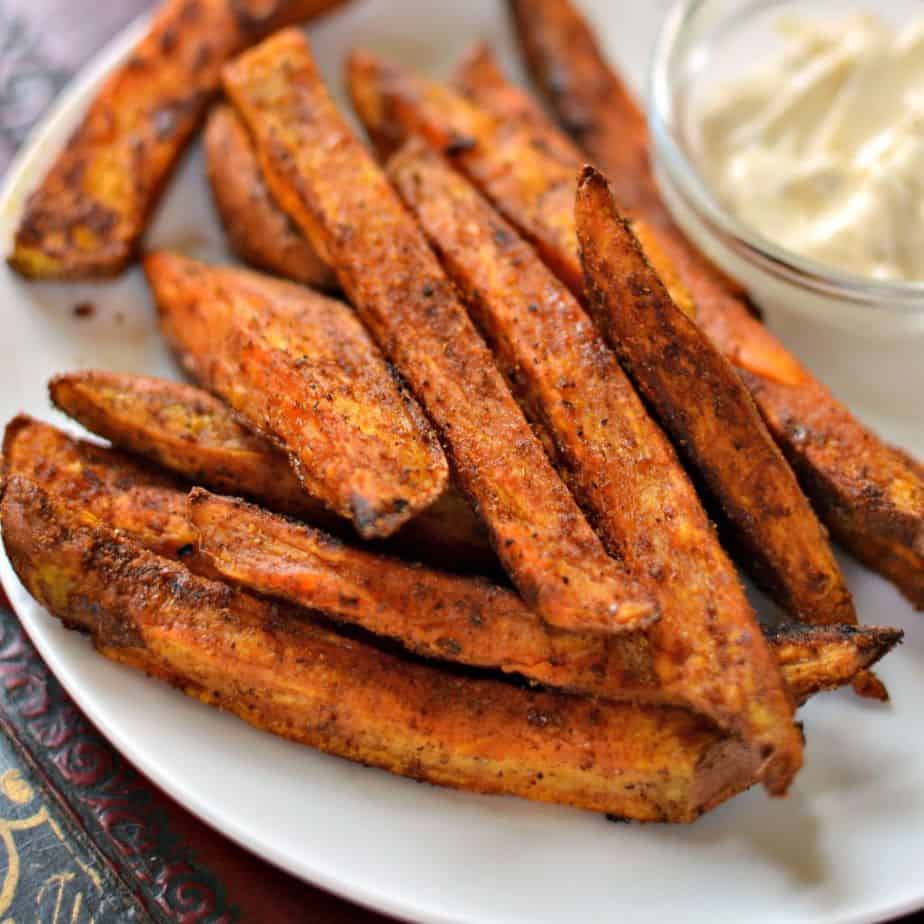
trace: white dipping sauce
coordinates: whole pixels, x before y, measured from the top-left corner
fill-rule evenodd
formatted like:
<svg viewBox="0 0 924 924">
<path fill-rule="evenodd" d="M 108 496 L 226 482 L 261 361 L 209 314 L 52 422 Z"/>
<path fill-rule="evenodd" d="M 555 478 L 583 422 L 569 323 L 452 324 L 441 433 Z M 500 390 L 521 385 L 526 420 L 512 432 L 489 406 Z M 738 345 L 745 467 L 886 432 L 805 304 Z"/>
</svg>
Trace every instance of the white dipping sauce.
<svg viewBox="0 0 924 924">
<path fill-rule="evenodd" d="M 747 225 L 775 243 L 801 255 L 855 274 L 882 280 L 924 280 L 924 18 L 898 33 L 874 17 L 857 15 L 828 23 L 789 18 L 779 26 L 785 42 L 781 55 L 751 77 L 719 88 L 705 105 L 700 126 L 703 167 L 711 184 L 725 204 Z"/>
</svg>

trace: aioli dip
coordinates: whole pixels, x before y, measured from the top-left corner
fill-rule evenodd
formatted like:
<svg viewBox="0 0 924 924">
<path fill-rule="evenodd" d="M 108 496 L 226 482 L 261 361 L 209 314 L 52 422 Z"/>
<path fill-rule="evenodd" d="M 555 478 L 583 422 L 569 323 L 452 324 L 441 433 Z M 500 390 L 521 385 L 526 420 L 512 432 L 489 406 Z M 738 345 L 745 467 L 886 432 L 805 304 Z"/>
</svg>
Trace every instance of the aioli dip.
<svg viewBox="0 0 924 924">
<path fill-rule="evenodd" d="M 829 23 L 790 18 L 780 24 L 785 48 L 775 60 L 749 78 L 718 88 L 704 107 L 699 130 L 703 170 L 718 195 L 737 217 L 769 240 L 800 255 L 854 274 L 881 280 L 924 280 L 924 17 L 897 33 L 875 17 L 857 15 Z"/>
</svg>

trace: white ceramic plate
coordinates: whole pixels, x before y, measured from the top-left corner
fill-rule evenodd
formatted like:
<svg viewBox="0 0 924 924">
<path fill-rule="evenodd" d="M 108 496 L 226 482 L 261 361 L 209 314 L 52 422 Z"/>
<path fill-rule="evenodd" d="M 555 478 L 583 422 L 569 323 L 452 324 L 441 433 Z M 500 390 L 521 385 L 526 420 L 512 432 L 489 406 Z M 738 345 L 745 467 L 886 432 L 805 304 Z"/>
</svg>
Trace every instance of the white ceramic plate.
<svg viewBox="0 0 924 924">
<path fill-rule="evenodd" d="M 848 694 L 825 697 L 807 707 L 808 761 L 789 800 L 771 802 L 760 790 L 748 793 L 691 827 L 615 825 L 597 816 L 503 798 L 476 797 L 417 784 L 359 767 L 265 735 L 96 656 L 82 637 L 65 631 L 28 597 L 2 560 L 3 583 L 32 639 L 77 703 L 128 758 L 185 806 L 242 845 L 293 873 L 362 903 L 414 921 L 477 924 L 567 924 L 622 920 L 634 922 L 869 922 L 924 905 L 924 626 L 888 585 L 849 562 L 845 566 L 865 620 L 904 626 L 909 641 L 882 669 L 896 701 L 891 709 L 864 703 Z M 106 285 L 29 285 L 0 268 L 3 361 L 0 365 L 0 418 L 22 410 L 54 420 L 45 395 L 46 378 L 58 371 L 88 366 L 175 376 L 175 370 L 157 335 L 149 300 L 138 272 Z M 352 44 L 367 44 L 442 73 L 471 38 L 494 37 L 512 64 L 514 58 L 498 0 L 448 4 L 408 0 L 371 0 L 335 17 L 314 31 L 314 42 L 329 80 L 339 88 L 339 61 Z M 99 81 L 130 47 L 137 27 L 100 55 L 64 97 L 13 167 L 0 201 L 0 249 L 6 254 L 25 192 L 36 183 Z M 197 152 L 180 169 L 151 232 L 150 243 L 208 257 L 224 257 Z M 623 65 L 640 75 L 665 4 L 599 0 L 587 4 Z M 97 306 L 93 318 L 79 320 L 70 309 L 84 300 Z"/>
</svg>

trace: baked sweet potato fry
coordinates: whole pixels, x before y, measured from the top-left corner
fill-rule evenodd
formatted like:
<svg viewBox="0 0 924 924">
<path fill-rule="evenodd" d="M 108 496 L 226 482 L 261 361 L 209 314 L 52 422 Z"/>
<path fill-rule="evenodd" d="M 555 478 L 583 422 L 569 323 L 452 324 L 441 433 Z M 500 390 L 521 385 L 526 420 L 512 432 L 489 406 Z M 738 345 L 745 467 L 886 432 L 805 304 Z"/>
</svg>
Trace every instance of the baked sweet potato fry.
<svg viewBox="0 0 924 924">
<path fill-rule="evenodd" d="M 860 526 L 847 514 L 842 514 L 832 509 L 826 517 L 826 523 L 834 539 L 855 558 L 893 583 L 917 611 L 924 611 L 924 560 L 901 543 L 874 536 Z"/>
<path fill-rule="evenodd" d="M 469 164 L 474 171 L 485 165 L 481 178 L 502 192 L 510 181 L 526 200 L 530 194 L 530 187 L 520 185 L 518 172 L 504 161 L 521 146 L 534 147 L 558 166 L 560 189 L 553 196 L 558 202 L 561 196 L 572 201 L 578 174 L 583 162 L 574 145 L 552 126 L 526 95 L 509 86 L 498 89 L 499 72 L 495 68 L 489 93 L 494 105 L 505 108 L 502 120 L 497 120 L 471 106 L 459 95 L 440 85 L 398 68 L 367 52 L 357 51 L 348 60 L 347 80 L 356 111 L 383 160 L 395 151 L 410 134 L 422 133 L 435 145 L 458 156 L 460 163 Z M 648 255 L 669 287 L 676 303 L 693 316 L 693 303 L 666 256 L 641 222 L 636 230 L 651 249 Z M 493 152 L 485 161 L 478 153 L 466 158 L 466 150 L 477 141 Z M 490 64 L 489 54 L 483 50 L 476 66 L 483 72 Z M 520 210 L 525 217 L 534 206 L 533 202 Z"/>
<path fill-rule="evenodd" d="M 534 129 L 521 117 L 502 122 L 452 88 L 364 51 L 356 51 L 350 57 L 349 72 L 353 98 L 366 101 L 356 109 L 381 153 L 392 153 L 394 142 L 418 134 L 449 158 L 535 246 L 543 258 L 577 295 L 583 294 L 583 281 L 579 264 L 573 216 L 573 203 L 580 165 L 570 158 L 562 158 L 560 147 L 534 143 Z M 375 124 L 378 116 L 384 129 Z"/>
<path fill-rule="evenodd" d="M 3 443 L 3 477 L 21 476 L 39 485 L 43 491 L 59 496 L 87 522 L 100 522 L 129 536 L 157 554 L 169 557 L 197 557 L 197 535 L 187 516 L 183 485 L 173 478 L 123 454 L 82 440 L 77 440 L 47 424 L 21 414 L 6 426 Z"/>
<path fill-rule="evenodd" d="M 876 682 L 882 683 L 869 669 L 903 640 L 904 632 L 896 628 L 865 626 L 823 626 L 790 625 L 767 631 L 768 641 L 793 697 L 800 705 L 816 694 L 859 683 L 860 678 L 871 678 Z"/>
<path fill-rule="evenodd" d="M 198 533 L 200 551 L 226 581 L 257 593 L 325 613 L 337 621 L 355 624 L 376 635 L 391 637 L 418 655 L 513 672 L 551 687 L 628 699 L 631 689 L 645 682 L 633 678 L 640 666 L 624 653 L 630 650 L 621 637 L 609 639 L 598 634 L 582 635 L 549 628 L 513 592 L 480 580 L 452 575 L 409 564 L 346 545 L 310 527 L 285 520 L 240 501 L 195 489 L 189 496 L 188 517 Z"/>
<path fill-rule="evenodd" d="M 219 104 L 209 115 L 204 137 L 207 172 L 214 200 L 231 247 L 237 256 L 254 267 L 300 283 L 324 290 L 333 290 L 336 286 L 333 273 L 317 256 L 311 246 L 276 203 L 266 185 L 246 129 L 231 107 Z"/>
<path fill-rule="evenodd" d="M 239 423 L 230 408 L 209 393 L 189 384 L 126 374 L 89 370 L 58 375 L 48 384 L 51 401 L 60 410 L 117 447 L 144 458 L 191 481 L 222 492 L 252 497 L 274 510 L 310 518 L 324 516 L 327 508 L 307 494 L 283 453 Z"/>
<path fill-rule="evenodd" d="M 321 628 L 305 616 L 191 574 L 183 566 L 145 551 L 119 534 L 75 517 L 66 507 L 22 477 L 8 479 L 0 506 L 4 544 L 15 570 L 32 595 L 65 624 L 89 632 L 101 654 L 168 681 L 191 696 L 234 713 L 256 727 L 331 753 L 410 777 L 477 792 L 509 794 L 647 821 L 689 822 L 750 784 L 754 770 L 754 756 L 734 739 L 722 739 L 705 721 L 683 711 L 611 704 L 555 693 L 525 690 L 494 680 L 451 675 L 421 663 L 410 662 Z"/>
<path fill-rule="evenodd" d="M 165 0 L 143 39 L 119 68 L 105 81 L 84 118 L 26 206 L 8 262 L 23 275 L 36 278 L 71 279 L 116 275 L 133 259 L 149 217 L 177 161 L 199 125 L 219 85 L 223 63 L 276 28 L 315 17 L 338 4 L 342 0 Z"/>
<path fill-rule="evenodd" d="M 352 134 L 326 92 L 304 36 L 289 29 L 237 59 L 225 69 L 225 89 L 254 137 L 263 169 L 274 195 L 337 273 L 339 281 L 368 328 L 424 406 L 452 462 L 454 475 L 489 529 L 495 549 L 521 594 L 549 623 L 565 629 L 613 632 L 644 627 L 657 616 L 651 600 L 607 554 L 549 461 L 496 368 L 492 356 L 474 328 L 423 235 L 365 149 Z"/>
<path fill-rule="evenodd" d="M 586 157 L 572 139 L 561 131 L 532 96 L 507 80 L 490 44 L 482 41 L 472 46 L 462 58 L 454 71 L 452 81 L 459 90 L 491 114 L 530 130 L 535 140 L 551 155 L 566 163 L 574 163 L 578 170 Z M 350 87 L 366 93 L 366 99 L 374 99 L 376 81 L 373 74 L 365 77 L 357 75 L 358 80 L 350 81 Z M 376 66 L 363 53 L 358 53 L 351 62 L 351 67 Z"/>
<path fill-rule="evenodd" d="M 610 177 L 619 204 L 647 222 L 693 296 L 700 325 L 735 366 L 740 369 L 771 433 L 784 451 L 821 518 L 855 555 L 898 585 L 920 607 L 924 581 L 924 479 L 906 455 L 886 445 L 849 413 L 820 382 L 814 379 L 752 313 L 744 291 L 708 262 L 678 229 L 660 197 L 650 167 L 646 119 L 622 81 L 610 67 L 589 26 L 569 0 L 509 0 L 529 68 L 565 126 L 588 154 Z"/>
<path fill-rule="evenodd" d="M 764 581 L 799 620 L 817 625 L 856 622 L 852 600 L 822 528 L 784 457 L 771 438 L 741 378 L 704 333 L 675 306 L 624 218 L 618 211 L 604 175 L 588 165 L 579 184 L 575 210 L 577 232 L 586 279 L 587 301 L 595 320 L 641 392 L 721 506 Z"/>
<path fill-rule="evenodd" d="M 489 44 L 482 42 L 473 47 L 462 59 L 455 71 L 453 83 L 467 96 L 497 119 L 519 125 L 529 132 L 532 144 L 539 147 L 564 163 L 573 163 L 575 176 L 586 161 L 586 156 L 569 137 L 560 131 L 532 96 L 506 79 Z M 691 294 L 679 277 L 672 261 L 661 246 L 657 235 L 638 217 L 630 216 L 635 234 L 642 244 L 648 258 L 666 285 L 675 303 L 691 317 L 695 317 L 695 305 Z"/>
<path fill-rule="evenodd" d="M 353 524 L 364 538 L 387 537 L 442 495 L 448 483 L 448 465 L 431 427 L 413 398 L 400 385 L 354 313 L 346 305 L 299 286 L 236 268 L 211 266 L 164 252 L 148 255 L 143 264 L 156 299 L 162 331 L 195 379 L 224 398 L 249 426 L 285 450 L 307 491 Z"/>
<path fill-rule="evenodd" d="M 635 661 L 646 666 L 638 692 L 631 690 L 631 675 L 621 681 L 627 696 L 651 697 L 652 678 L 661 699 L 688 706 L 757 743 L 798 753 L 800 744 L 792 722 L 792 707 L 733 567 L 719 545 L 711 525 L 674 451 L 648 414 L 613 355 L 577 301 L 508 223 L 422 139 L 413 139 L 391 159 L 388 171 L 392 182 L 418 220 L 463 298 L 527 416 L 554 447 L 557 465 L 607 547 L 640 582 L 650 582 L 663 617 L 638 642 Z"/>
<path fill-rule="evenodd" d="M 219 497 L 197 488 L 189 498 L 189 518 L 198 532 L 200 553 L 222 579 L 258 594 L 292 603 L 400 642 L 406 649 L 427 657 L 513 673 L 550 687 L 614 700 L 656 703 L 663 700 L 637 647 L 626 638 L 566 633 L 545 626 L 512 592 L 480 580 L 455 576 L 407 564 L 346 545 L 309 527 L 294 523 L 237 500 Z M 887 653 L 903 637 L 899 629 L 801 626 L 772 632 L 771 650 L 800 702 L 819 691 L 843 686 Z"/>
<path fill-rule="evenodd" d="M 286 456 L 270 443 L 245 428 L 223 402 L 193 385 L 139 376 L 90 370 L 59 375 L 49 385 L 51 400 L 61 410 L 120 449 L 142 457 L 183 477 L 187 481 L 224 493 L 249 497 L 273 510 L 305 518 L 314 525 L 342 533 L 344 523 L 304 490 Z M 387 545 L 418 560 L 443 563 L 454 570 L 494 573 L 499 567 L 483 528 L 464 499 L 451 487 L 438 500 L 402 528 Z"/>
</svg>

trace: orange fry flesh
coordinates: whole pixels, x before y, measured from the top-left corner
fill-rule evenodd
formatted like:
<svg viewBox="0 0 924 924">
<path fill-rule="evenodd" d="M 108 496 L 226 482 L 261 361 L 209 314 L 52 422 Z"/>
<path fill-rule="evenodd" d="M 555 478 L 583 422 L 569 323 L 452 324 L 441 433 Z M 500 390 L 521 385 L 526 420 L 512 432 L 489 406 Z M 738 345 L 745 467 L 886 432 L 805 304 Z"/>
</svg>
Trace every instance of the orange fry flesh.
<svg viewBox="0 0 924 924">
<path fill-rule="evenodd" d="M 526 601 L 550 623 L 564 629 L 615 632 L 644 627 L 657 616 L 651 600 L 608 555 L 560 479 L 515 402 L 424 237 L 364 147 L 355 139 L 324 88 L 305 38 L 299 33 L 287 30 L 232 63 L 225 71 L 225 89 L 253 135 L 264 171 L 274 195 L 330 265 L 365 324 L 423 405 L 441 438 L 459 484 L 488 527 L 497 554 Z"/>
</svg>

